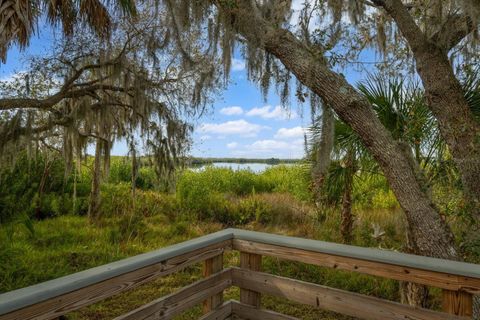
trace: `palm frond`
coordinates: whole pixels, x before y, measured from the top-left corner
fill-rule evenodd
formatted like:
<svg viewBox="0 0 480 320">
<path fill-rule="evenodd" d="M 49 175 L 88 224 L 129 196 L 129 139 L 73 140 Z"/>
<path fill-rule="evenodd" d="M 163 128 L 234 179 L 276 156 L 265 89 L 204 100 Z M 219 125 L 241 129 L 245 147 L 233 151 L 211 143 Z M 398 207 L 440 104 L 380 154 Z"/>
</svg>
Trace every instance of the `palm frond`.
<svg viewBox="0 0 480 320">
<path fill-rule="evenodd" d="M 110 14 L 107 9 L 100 0 L 82 0 L 80 4 L 79 13 L 81 19 L 87 22 L 90 27 L 98 34 L 101 36 L 107 36 L 110 30 L 111 24 Z"/>
<path fill-rule="evenodd" d="M 25 48 L 28 44 L 31 36 L 34 32 L 34 28 L 36 16 L 36 9 L 34 1 L 26 0 L 5 0 L 0 2 L 0 58 L 4 63 L 6 60 L 6 55 L 8 50 L 13 43 L 17 43 L 21 49 Z"/>
<path fill-rule="evenodd" d="M 462 82 L 462 84 L 464 91 L 465 97 L 470 108 L 475 118 L 480 122 L 480 67 L 478 67 L 473 70 L 467 72 Z"/>
</svg>

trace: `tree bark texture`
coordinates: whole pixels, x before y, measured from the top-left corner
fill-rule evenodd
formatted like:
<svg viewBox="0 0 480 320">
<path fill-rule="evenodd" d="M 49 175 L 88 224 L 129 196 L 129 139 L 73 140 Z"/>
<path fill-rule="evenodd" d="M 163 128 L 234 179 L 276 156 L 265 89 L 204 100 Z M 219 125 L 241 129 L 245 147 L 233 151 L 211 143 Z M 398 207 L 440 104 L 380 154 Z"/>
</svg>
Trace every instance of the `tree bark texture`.
<svg viewBox="0 0 480 320">
<path fill-rule="evenodd" d="M 416 68 L 424 87 L 428 106 L 438 121 L 441 134 L 449 147 L 456 165 L 460 173 L 466 196 L 472 204 L 472 215 L 480 219 L 480 123 L 476 121 L 465 97 L 463 89 L 455 74 L 452 66 L 448 58 L 448 53 L 452 47 L 459 43 L 467 34 L 474 30 L 475 25 L 469 25 L 469 20 L 461 16 L 451 16 L 448 23 L 435 35 L 428 38 L 417 25 L 407 9 L 400 0 L 385 0 L 379 2 L 394 20 L 411 48 L 416 62 Z"/>
<path fill-rule="evenodd" d="M 384 127 L 376 116 L 369 102 L 345 80 L 343 76 L 329 69 L 320 57 L 312 51 L 287 30 L 272 27 L 258 14 L 253 13 L 248 3 L 240 1 L 234 13 L 238 30 L 250 43 L 259 43 L 262 48 L 280 60 L 297 78 L 300 82 L 322 98 L 324 102 L 330 106 L 343 121 L 350 125 L 355 132 L 359 135 L 365 145 L 381 167 L 389 183 L 405 213 L 416 245 L 415 253 L 428 256 L 450 259 L 456 259 L 458 256 L 451 232 L 434 207 L 426 193 L 422 189 L 406 156 L 388 130 Z"/>
</svg>

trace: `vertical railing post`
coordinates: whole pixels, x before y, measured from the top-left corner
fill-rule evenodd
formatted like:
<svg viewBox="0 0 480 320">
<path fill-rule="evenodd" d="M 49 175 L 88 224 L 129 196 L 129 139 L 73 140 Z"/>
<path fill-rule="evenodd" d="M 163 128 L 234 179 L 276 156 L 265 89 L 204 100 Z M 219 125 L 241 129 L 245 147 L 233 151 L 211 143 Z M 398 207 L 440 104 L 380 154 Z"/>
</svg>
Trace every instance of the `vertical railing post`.
<svg viewBox="0 0 480 320">
<path fill-rule="evenodd" d="M 221 271 L 223 268 L 223 253 L 208 259 L 204 263 L 203 276 L 206 277 Z M 215 309 L 220 306 L 223 302 L 223 291 L 211 297 L 204 301 L 203 306 L 203 314 L 207 313 Z"/>
<path fill-rule="evenodd" d="M 243 252 L 240 252 L 240 267 L 246 269 L 254 271 L 261 271 L 261 265 L 262 257 L 261 255 Z M 260 307 L 261 301 L 261 296 L 259 292 L 254 291 L 240 288 L 240 302 L 257 307 Z"/>
<path fill-rule="evenodd" d="M 471 294 L 466 292 L 460 291 L 453 291 L 443 289 L 443 311 L 447 313 L 462 316 L 472 317 L 473 311 L 473 298 Z"/>
</svg>

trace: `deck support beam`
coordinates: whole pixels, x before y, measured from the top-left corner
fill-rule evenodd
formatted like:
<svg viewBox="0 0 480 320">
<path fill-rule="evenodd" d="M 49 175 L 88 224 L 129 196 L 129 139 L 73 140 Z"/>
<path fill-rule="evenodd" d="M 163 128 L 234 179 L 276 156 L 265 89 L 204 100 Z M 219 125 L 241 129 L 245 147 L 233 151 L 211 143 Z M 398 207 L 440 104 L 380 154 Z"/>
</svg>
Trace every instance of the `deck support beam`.
<svg viewBox="0 0 480 320">
<path fill-rule="evenodd" d="M 469 317 L 472 317 L 473 311 L 473 300 L 472 294 L 466 292 L 458 291 L 446 290 L 444 289 L 442 294 L 443 298 L 443 311 L 450 314 Z"/>
<path fill-rule="evenodd" d="M 243 269 L 247 269 L 253 271 L 261 271 L 261 266 L 262 256 L 257 254 L 242 252 L 240 252 L 240 267 Z M 261 304 L 261 295 L 259 292 L 242 288 L 240 288 L 240 302 L 244 304 L 253 306 L 259 308 Z"/>
<path fill-rule="evenodd" d="M 204 264 L 203 275 L 204 277 L 208 277 L 223 270 L 223 253 L 216 256 L 205 260 Z M 216 294 L 204 301 L 203 306 L 203 314 L 206 314 L 220 307 L 223 303 L 223 292 Z"/>
</svg>

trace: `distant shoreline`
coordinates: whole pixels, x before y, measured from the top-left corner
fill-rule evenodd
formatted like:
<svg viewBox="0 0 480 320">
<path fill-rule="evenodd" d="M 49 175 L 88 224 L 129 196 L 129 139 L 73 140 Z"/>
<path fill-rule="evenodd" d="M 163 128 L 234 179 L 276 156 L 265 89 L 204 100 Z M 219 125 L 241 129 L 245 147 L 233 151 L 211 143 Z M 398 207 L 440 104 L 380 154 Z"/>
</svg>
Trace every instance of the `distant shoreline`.
<svg viewBox="0 0 480 320">
<path fill-rule="evenodd" d="M 184 163 L 188 166 L 196 166 L 217 163 L 226 163 L 241 164 L 254 163 L 274 165 L 279 164 L 292 164 L 299 163 L 303 161 L 303 159 L 291 159 L 269 158 L 234 158 L 208 157 L 184 157 L 183 159 Z M 130 155 L 112 155 L 111 159 L 119 158 L 123 158 L 128 159 Z M 146 160 L 150 157 L 147 155 L 142 155 L 137 157 L 138 161 Z M 93 155 L 87 155 L 88 158 L 93 158 Z"/>
<path fill-rule="evenodd" d="M 289 159 L 269 158 L 265 159 L 257 158 L 215 158 L 211 157 L 207 158 L 194 157 L 190 158 L 187 158 L 186 161 L 188 165 L 199 165 L 215 163 L 235 163 L 239 164 L 248 163 L 256 163 L 275 164 L 279 164 L 298 163 L 302 161 L 302 159 Z"/>
</svg>

